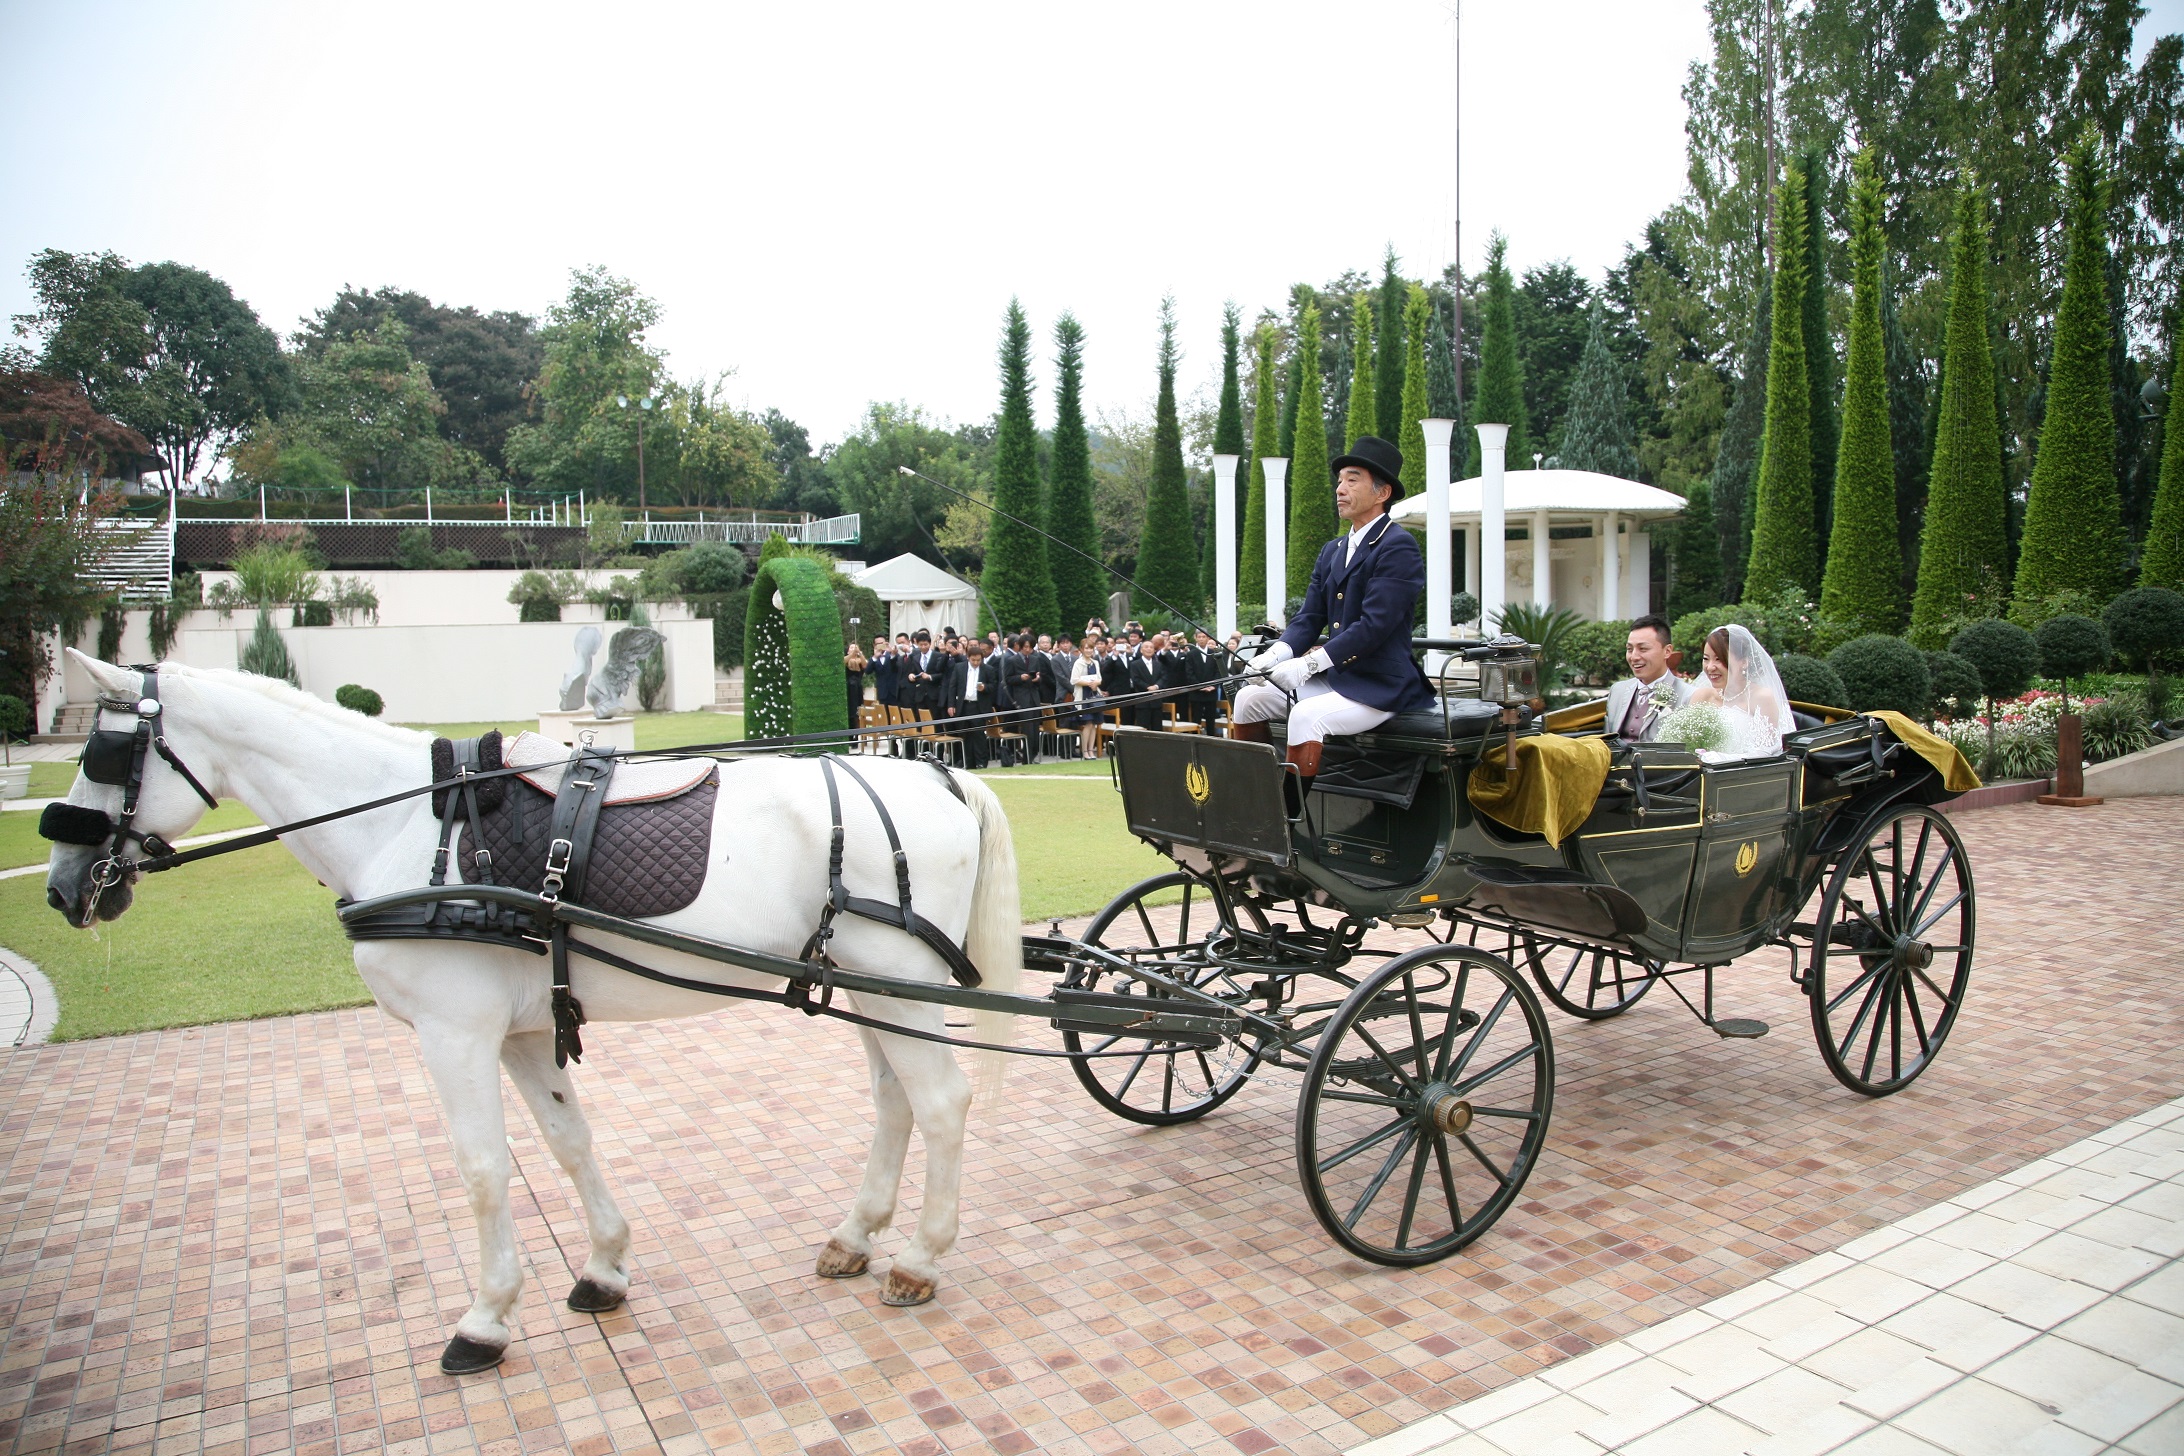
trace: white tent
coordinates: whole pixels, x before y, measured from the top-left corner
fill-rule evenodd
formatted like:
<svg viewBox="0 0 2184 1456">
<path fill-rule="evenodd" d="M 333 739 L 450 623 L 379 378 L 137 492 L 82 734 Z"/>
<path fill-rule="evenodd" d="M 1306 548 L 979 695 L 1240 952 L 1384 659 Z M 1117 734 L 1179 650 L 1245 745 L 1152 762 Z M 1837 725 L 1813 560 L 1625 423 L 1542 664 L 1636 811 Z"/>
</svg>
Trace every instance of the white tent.
<svg viewBox="0 0 2184 1456">
<path fill-rule="evenodd" d="M 889 634 L 913 633 L 923 627 L 938 636 L 944 627 L 967 633 L 975 629 L 978 620 L 976 588 L 914 555 L 906 553 L 859 571 L 851 580 L 871 590 L 890 607 Z"/>
<path fill-rule="evenodd" d="M 1651 486 L 1589 471 L 1551 469 L 1506 472 L 1504 509 L 1507 535 L 1501 567 L 1507 588 L 1502 599 L 1565 607 L 1589 619 L 1625 619 L 1646 613 L 1650 594 L 1650 525 L 1682 513 L 1684 498 Z M 1449 494 L 1452 529 L 1465 533 L 1465 568 L 1455 579 L 1455 589 L 1481 595 L 1482 568 L 1492 570 L 1494 562 L 1481 560 L 1480 539 L 1483 481 L 1477 477 L 1452 483 Z M 1399 522 L 1423 524 L 1427 500 L 1422 493 L 1406 497 L 1390 512 Z"/>
</svg>

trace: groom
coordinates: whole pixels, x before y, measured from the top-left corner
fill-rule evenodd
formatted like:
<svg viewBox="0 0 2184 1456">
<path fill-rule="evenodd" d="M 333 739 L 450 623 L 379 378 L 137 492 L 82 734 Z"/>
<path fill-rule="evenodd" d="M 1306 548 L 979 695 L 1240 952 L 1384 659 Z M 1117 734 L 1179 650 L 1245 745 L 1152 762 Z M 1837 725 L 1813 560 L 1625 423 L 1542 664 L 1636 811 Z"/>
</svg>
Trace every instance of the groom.
<svg viewBox="0 0 2184 1456">
<path fill-rule="evenodd" d="M 1691 683 L 1670 673 L 1670 628 L 1664 619 L 1654 614 L 1638 618 L 1632 625 L 1626 641 L 1626 659 L 1633 676 L 1613 684 L 1606 702 L 1605 733 L 1631 741 L 1651 740 L 1656 724 L 1654 691 L 1664 678 L 1674 684 L 1672 707 L 1684 705 L 1693 689 Z"/>
</svg>

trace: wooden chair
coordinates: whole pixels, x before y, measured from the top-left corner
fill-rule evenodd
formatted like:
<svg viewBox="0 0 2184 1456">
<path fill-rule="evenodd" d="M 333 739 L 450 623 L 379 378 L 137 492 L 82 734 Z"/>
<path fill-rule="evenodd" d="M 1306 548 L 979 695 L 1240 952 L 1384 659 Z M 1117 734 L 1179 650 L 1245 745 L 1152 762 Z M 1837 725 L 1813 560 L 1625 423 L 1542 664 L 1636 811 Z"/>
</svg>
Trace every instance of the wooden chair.
<svg viewBox="0 0 2184 1456">
<path fill-rule="evenodd" d="M 999 757 L 1006 761 L 1008 745 L 1012 743 L 1019 747 L 1019 761 L 1029 763 L 1029 741 L 1025 732 L 1006 729 L 995 724 L 986 730 L 988 738 L 1001 745 Z"/>
<path fill-rule="evenodd" d="M 1201 725 L 1194 720 L 1179 717 L 1177 705 L 1172 701 L 1167 701 L 1162 704 L 1165 720 L 1163 727 L 1165 731 L 1180 733 L 1201 733 Z"/>
<path fill-rule="evenodd" d="M 1050 708 L 1042 717 L 1037 728 L 1040 741 L 1040 751 L 1056 758 L 1068 757 L 1073 753 L 1077 742 L 1077 735 L 1073 732 L 1066 732 L 1060 728 L 1054 711 Z"/>
<path fill-rule="evenodd" d="M 1096 743 L 1103 757 L 1113 737 L 1121 725 L 1123 710 L 1119 708 L 1107 708 L 1101 714 L 1102 721 L 1098 724 L 1096 732 Z"/>
<path fill-rule="evenodd" d="M 939 732 L 931 709 L 917 709 L 916 714 L 918 742 L 939 748 L 944 754 L 951 753 L 958 768 L 965 765 L 966 761 L 963 739 L 959 736 Z"/>
</svg>

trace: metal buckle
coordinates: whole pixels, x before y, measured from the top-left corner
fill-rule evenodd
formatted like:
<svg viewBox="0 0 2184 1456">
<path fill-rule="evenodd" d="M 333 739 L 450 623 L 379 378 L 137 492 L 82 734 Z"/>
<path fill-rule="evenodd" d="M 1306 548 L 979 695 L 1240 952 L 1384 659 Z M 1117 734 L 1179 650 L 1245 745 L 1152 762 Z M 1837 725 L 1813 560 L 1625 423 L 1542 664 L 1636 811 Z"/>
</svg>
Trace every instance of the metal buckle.
<svg viewBox="0 0 2184 1456">
<path fill-rule="evenodd" d="M 565 882 L 564 878 L 573 857 L 573 842 L 564 838 L 557 838 L 551 842 L 542 880 L 542 889 L 540 898 L 550 904 L 557 901 Z"/>
</svg>

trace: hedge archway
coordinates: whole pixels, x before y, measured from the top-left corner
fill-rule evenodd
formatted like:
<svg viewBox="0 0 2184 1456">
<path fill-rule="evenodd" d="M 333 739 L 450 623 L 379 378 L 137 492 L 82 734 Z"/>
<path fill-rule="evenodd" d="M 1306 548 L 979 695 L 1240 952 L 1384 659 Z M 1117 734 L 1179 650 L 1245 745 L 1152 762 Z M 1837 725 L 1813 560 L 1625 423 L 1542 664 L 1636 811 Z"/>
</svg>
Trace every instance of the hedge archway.
<svg viewBox="0 0 2184 1456">
<path fill-rule="evenodd" d="M 847 729 L 847 688 L 840 618 L 827 571 L 817 561 L 791 556 L 779 556 L 760 564 L 750 589 L 745 628 L 747 734 L 763 738 Z"/>
</svg>

